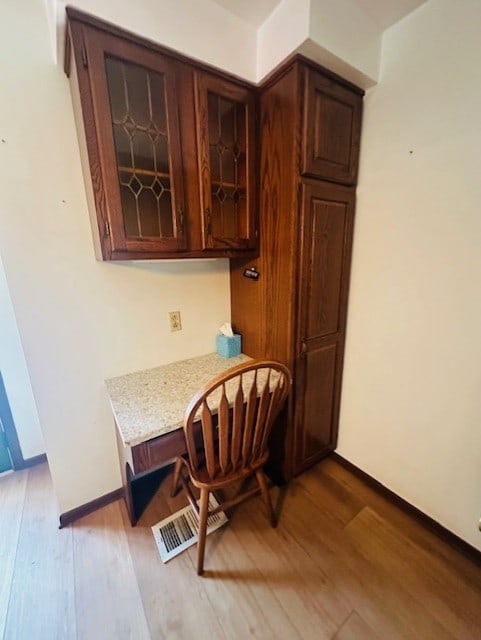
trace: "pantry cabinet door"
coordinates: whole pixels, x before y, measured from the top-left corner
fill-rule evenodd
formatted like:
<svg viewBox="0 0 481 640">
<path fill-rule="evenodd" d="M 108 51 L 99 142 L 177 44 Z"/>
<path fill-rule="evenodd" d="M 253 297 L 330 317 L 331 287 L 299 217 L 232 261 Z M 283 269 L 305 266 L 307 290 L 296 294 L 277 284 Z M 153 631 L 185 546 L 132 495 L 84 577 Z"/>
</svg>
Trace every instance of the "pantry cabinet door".
<svg viewBox="0 0 481 640">
<path fill-rule="evenodd" d="M 299 308 L 300 340 L 298 351 L 298 369 L 296 379 L 296 460 L 297 472 L 310 466 L 328 452 L 336 447 L 337 438 L 343 355 L 354 215 L 354 189 L 318 181 L 302 186 L 302 218 L 300 280 L 301 293 Z"/>
</svg>

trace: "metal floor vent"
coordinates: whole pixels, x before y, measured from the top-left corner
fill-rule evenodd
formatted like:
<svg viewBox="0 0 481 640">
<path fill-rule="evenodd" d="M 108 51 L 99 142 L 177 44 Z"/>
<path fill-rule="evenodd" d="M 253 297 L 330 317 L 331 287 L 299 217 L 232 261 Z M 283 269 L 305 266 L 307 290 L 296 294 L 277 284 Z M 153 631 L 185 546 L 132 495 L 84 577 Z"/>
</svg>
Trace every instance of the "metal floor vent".
<svg viewBox="0 0 481 640">
<path fill-rule="evenodd" d="M 191 506 L 189 505 L 151 527 L 163 564 L 197 542 L 198 538 L 198 520 Z M 208 535 L 229 521 L 223 511 L 209 517 L 207 523 L 207 535 Z M 209 510 L 217 507 L 218 503 L 213 494 L 210 494 L 209 501 Z"/>
</svg>

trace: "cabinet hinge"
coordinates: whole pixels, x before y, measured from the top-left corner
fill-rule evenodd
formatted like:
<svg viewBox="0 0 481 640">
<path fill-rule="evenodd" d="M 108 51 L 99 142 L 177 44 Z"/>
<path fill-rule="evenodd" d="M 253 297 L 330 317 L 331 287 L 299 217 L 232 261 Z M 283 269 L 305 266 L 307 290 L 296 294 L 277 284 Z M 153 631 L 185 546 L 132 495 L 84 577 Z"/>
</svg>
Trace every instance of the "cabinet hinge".
<svg viewBox="0 0 481 640">
<path fill-rule="evenodd" d="M 81 50 L 82 60 L 84 67 L 87 68 L 88 66 L 88 62 L 87 53 L 85 45 L 83 45 Z"/>
<path fill-rule="evenodd" d="M 106 219 L 104 222 L 104 233 L 106 237 L 109 237 L 110 235 L 110 228 L 109 221 Z"/>
</svg>

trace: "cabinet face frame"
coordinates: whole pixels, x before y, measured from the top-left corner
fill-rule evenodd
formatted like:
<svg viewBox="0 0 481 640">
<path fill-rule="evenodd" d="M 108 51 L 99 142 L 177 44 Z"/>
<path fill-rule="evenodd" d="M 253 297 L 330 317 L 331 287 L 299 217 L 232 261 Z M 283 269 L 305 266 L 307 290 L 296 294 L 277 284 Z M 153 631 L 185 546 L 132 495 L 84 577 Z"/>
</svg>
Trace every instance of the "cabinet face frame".
<svg viewBox="0 0 481 640">
<path fill-rule="evenodd" d="M 256 135 L 255 126 L 255 117 L 256 101 L 253 92 L 241 86 L 210 74 L 202 72 L 194 72 L 194 80 L 199 181 L 202 216 L 202 237 L 203 249 L 254 249 L 256 245 L 256 229 L 254 212 L 256 207 L 255 159 L 256 155 L 255 144 Z M 210 146 L 212 142 L 209 133 L 209 102 L 208 97 L 210 93 L 238 104 L 243 110 L 241 121 L 241 154 L 245 163 L 244 176 L 245 201 L 239 212 L 240 219 L 237 223 L 237 234 L 232 237 L 223 237 L 215 234 L 213 219 L 213 199 L 212 195 L 213 173 L 210 157 Z M 246 231 L 241 235 L 238 229 L 243 227 Z"/>
<path fill-rule="evenodd" d="M 177 106 L 174 101 L 176 70 L 175 63 L 159 56 L 142 47 L 107 33 L 84 26 L 75 25 L 71 35 L 75 40 L 81 37 L 81 42 L 74 42 L 74 52 L 84 47 L 81 61 L 77 60 L 77 74 L 87 74 L 89 92 L 81 91 L 83 106 L 92 108 L 93 121 L 84 120 L 94 194 L 97 205 L 98 225 L 104 259 L 124 257 L 128 258 L 130 253 L 176 252 L 186 250 L 186 237 L 183 220 L 184 200 L 179 128 Z M 115 148 L 105 61 L 108 56 L 156 73 L 162 76 L 164 83 L 168 142 L 169 170 L 170 175 L 173 237 L 159 237 L 129 238 L 125 231 Z M 92 145 L 97 145 L 96 151 L 92 152 Z"/>
</svg>

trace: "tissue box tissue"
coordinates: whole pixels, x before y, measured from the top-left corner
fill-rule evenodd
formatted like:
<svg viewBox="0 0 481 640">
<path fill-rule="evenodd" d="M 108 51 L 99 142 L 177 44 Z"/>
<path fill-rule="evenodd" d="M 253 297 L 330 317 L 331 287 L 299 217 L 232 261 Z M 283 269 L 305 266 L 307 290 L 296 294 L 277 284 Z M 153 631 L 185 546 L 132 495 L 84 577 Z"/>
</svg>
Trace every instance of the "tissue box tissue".
<svg viewBox="0 0 481 640">
<path fill-rule="evenodd" d="M 236 356 L 241 353 L 241 335 L 235 334 L 231 337 L 220 334 L 216 335 L 217 353 L 221 356 L 228 358 Z"/>
</svg>

